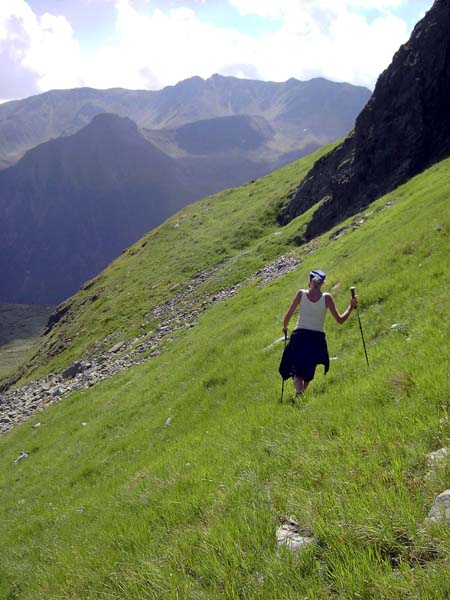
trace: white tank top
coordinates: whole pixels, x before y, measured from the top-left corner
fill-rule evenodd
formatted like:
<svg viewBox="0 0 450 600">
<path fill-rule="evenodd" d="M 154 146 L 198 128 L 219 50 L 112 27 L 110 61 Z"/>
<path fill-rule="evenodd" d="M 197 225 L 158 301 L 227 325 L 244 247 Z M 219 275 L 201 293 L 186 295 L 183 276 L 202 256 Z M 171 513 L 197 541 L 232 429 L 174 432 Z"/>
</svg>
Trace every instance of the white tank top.
<svg viewBox="0 0 450 600">
<path fill-rule="evenodd" d="M 317 302 L 312 302 L 307 296 L 307 290 L 302 290 L 299 315 L 296 328 L 299 329 L 305 329 L 323 332 L 326 311 L 325 294 L 323 294 Z"/>
</svg>

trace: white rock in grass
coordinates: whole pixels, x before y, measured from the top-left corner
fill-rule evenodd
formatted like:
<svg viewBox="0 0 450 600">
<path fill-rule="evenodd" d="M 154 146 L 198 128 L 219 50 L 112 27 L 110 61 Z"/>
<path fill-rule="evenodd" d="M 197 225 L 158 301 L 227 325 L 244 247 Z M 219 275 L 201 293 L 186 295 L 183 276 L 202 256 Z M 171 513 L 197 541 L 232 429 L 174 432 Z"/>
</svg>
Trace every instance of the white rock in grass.
<svg viewBox="0 0 450 600">
<path fill-rule="evenodd" d="M 437 496 L 434 501 L 433 505 L 429 512 L 428 516 L 425 521 L 428 523 L 437 523 L 448 522 L 450 525 L 450 488 Z"/>
<path fill-rule="evenodd" d="M 305 535 L 301 535 L 297 525 L 290 523 L 284 523 L 278 527 L 276 532 L 277 544 L 279 546 L 286 546 L 290 550 L 294 552 L 307 546 L 315 541 L 314 538 Z"/>
<path fill-rule="evenodd" d="M 167 426 L 171 424 L 172 420 L 172 418 L 170 417 L 168 417 L 165 422 L 165 426 Z"/>
<path fill-rule="evenodd" d="M 430 468 L 436 467 L 440 466 L 444 464 L 447 458 L 450 458 L 450 448 L 440 448 L 440 449 L 430 453 L 427 457 L 428 459 L 428 464 Z"/>
<path fill-rule="evenodd" d="M 24 459 L 28 457 L 30 455 L 26 452 L 22 451 L 18 457 L 14 460 L 14 463 L 17 463 Z"/>
<path fill-rule="evenodd" d="M 390 329 L 394 332 L 405 333 L 407 332 L 407 325 L 404 323 L 396 323 L 392 324 Z"/>
<path fill-rule="evenodd" d="M 427 459 L 429 470 L 427 474 L 427 479 L 433 479 L 436 474 L 436 470 L 444 466 L 447 460 L 450 460 L 450 448 L 442 448 L 433 452 L 432 452 L 427 455 Z"/>
</svg>

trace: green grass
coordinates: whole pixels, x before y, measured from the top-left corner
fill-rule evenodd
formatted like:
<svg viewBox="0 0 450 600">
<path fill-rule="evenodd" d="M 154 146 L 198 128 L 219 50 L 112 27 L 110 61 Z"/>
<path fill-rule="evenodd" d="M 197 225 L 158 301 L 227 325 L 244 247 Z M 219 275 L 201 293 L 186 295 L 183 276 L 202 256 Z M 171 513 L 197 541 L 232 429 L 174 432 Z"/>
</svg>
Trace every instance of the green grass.
<svg viewBox="0 0 450 600">
<path fill-rule="evenodd" d="M 36 345 L 39 344 L 39 336 L 41 336 L 44 330 L 49 317 L 54 307 L 45 305 L 28 305 L 20 304 L 0 303 L 0 379 L 10 373 L 22 363 L 30 356 L 36 352 Z"/>
<path fill-rule="evenodd" d="M 426 454 L 450 443 L 448 299 L 450 160 L 440 163 L 364 211 L 363 223 L 334 240 L 325 234 L 312 246 L 293 250 L 305 260 L 296 271 L 266 286 L 250 283 L 229 300 L 211 306 L 202 314 L 196 327 L 185 331 L 155 360 L 117 375 L 87 391 L 76 393 L 0 438 L 0 598 L 129 599 L 293 599 L 303 598 L 444 599 L 450 596 L 450 545 L 447 525 L 428 527 L 423 523 L 435 495 L 448 488 L 449 464 L 427 479 Z M 231 258 L 205 287 L 244 279 L 263 260 L 295 247 L 291 240 L 305 223 L 301 218 L 275 237 L 276 225 L 267 216 L 280 199 L 258 196 L 261 229 L 237 249 L 239 224 L 255 220 L 250 205 L 242 206 L 250 185 L 228 194 L 192 206 L 149 235 L 143 249 L 137 244 L 96 280 L 96 291 L 102 287 L 108 315 L 127 334 L 140 326 L 145 296 L 159 280 L 156 265 L 161 266 L 161 281 L 148 303 L 163 302 L 174 283 L 186 281 L 197 270 L 217 264 L 220 255 Z M 328 320 L 327 330 L 330 355 L 335 358 L 326 377 L 319 372 L 300 408 L 278 403 L 281 384 L 277 371 L 282 345 L 271 343 L 281 336 L 282 317 L 298 287 L 305 285 L 309 269 L 319 267 L 329 273 L 328 284 L 341 310 L 347 305 L 349 285 L 356 285 L 371 367 L 365 363 L 356 314 L 342 327 Z M 275 531 L 280 518 L 289 515 L 311 530 L 318 543 L 296 555 L 276 546 Z M 56 368 L 107 331 L 102 323 L 93 323 L 91 331 L 46 368 Z M 205 229 L 199 227 L 196 253 L 192 221 L 204 209 Z M 87 327 L 98 299 L 71 326 Z M 14 463 L 21 450 L 30 453 L 27 459 Z M 129 290 L 133 299 L 126 308 L 121 304 Z M 118 300 L 109 284 L 121 285 Z M 233 216 L 233 196 L 238 205 L 235 224 Z M 286 396 L 292 395 L 292 385 L 288 382 Z"/>
<path fill-rule="evenodd" d="M 239 188 L 227 190 L 189 206 L 152 231 L 127 250 L 95 279 L 87 283 L 81 291 L 62 305 L 71 307 L 69 313 L 46 338 L 40 352 L 22 368 L 23 380 L 36 378 L 50 370 L 58 371 L 80 357 L 110 347 L 116 340 L 129 339 L 152 329 L 155 324 L 148 316 L 153 308 L 189 285 L 191 277 L 202 271 L 223 266 L 199 291 L 205 294 L 240 281 L 283 252 L 296 245 L 296 237 L 304 230 L 308 215 L 283 229 L 276 224 L 276 212 L 296 187 L 316 159 L 330 149 L 330 145 L 269 175 Z M 103 346 L 102 341 L 108 336 L 108 345 Z"/>
</svg>

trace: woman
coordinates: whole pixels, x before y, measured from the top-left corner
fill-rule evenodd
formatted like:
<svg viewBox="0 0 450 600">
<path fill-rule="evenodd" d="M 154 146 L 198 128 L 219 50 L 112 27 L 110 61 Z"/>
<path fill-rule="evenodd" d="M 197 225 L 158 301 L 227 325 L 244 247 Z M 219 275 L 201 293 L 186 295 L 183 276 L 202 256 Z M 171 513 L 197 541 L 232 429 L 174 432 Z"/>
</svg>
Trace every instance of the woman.
<svg viewBox="0 0 450 600">
<path fill-rule="evenodd" d="M 319 363 L 324 365 L 326 374 L 329 368 L 329 359 L 325 335 L 323 328 L 327 308 L 339 324 L 343 324 L 348 318 L 351 312 L 357 305 L 357 296 L 351 298 L 349 306 L 342 315 L 337 311 L 333 297 L 328 293 L 322 293 L 321 289 L 326 277 L 325 273 L 320 270 L 314 270 L 310 272 L 308 290 L 299 290 L 296 295 L 284 318 L 283 331 L 286 336 L 289 322 L 296 309 L 300 305 L 300 311 L 296 327 L 292 333 L 289 342 L 284 351 L 279 371 L 284 380 L 292 376 L 294 381 L 297 396 L 301 395 L 307 388 L 314 377 L 316 367 Z"/>
</svg>

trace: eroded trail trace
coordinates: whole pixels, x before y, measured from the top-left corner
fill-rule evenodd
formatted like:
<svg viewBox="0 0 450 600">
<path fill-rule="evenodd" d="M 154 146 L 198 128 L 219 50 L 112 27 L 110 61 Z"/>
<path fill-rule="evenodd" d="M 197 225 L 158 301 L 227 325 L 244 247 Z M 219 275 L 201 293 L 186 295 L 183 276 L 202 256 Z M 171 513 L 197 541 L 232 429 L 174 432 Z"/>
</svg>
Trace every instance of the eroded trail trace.
<svg viewBox="0 0 450 600">
<path fill-rule="evenodd" d="M 24 386 L 6 392 L 0 395 L 0 435 L 6 432 L 16 425 L 64 398 L 73 392 L 90 387 L 119 372 L 148 361 L 159 355 L 163 349 L 163 344 L 172 341 L 175 335 L 185 329 L 195 326 L 198 318 L 207 307 L 232 297 L 244 286 L 254 281 L 258 281 L 257 285 L 265 285 L 296 269 L 303 261 L 292 254 L 287 254 L 266 265 L 248 278 L 228 288 L 223 288 L 208 297 L 196 294 L 197 287 L 208 279 L 217 269 L 207 272 L 201 272 L 190 280 L 188 286 L 165 303 L 157 306 L 148 315 L 159 322 L 158 326 L 152 331 L 143 334 L 130 341 L 120 341 L 97 357 L 81 358 L 62 371 L 31 382 Z"/>
</svg>

